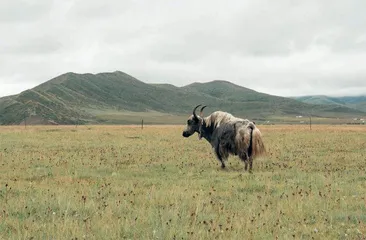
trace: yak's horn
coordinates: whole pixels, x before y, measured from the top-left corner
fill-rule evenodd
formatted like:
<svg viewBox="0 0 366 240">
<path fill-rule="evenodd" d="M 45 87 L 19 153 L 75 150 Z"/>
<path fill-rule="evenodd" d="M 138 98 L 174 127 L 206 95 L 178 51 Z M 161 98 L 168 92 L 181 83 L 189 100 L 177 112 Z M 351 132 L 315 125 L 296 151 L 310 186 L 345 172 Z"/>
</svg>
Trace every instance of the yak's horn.
<svg viewBox="0 0 366 240">
<path fill-rule="evenodd" d="M 196 109 L 200 106 L 202 105 L 200 104 L 196 106 L 193 110 L 193 115 L 195 119 L 199 119 L 198 118 L 196 114 Z"/>
<path fill-rule="evenodd" d="M 207 106 L 206 105 L 202 107 L 200 111 L 200 116 L 203 117 L 203 111 Z"/>
</svg>

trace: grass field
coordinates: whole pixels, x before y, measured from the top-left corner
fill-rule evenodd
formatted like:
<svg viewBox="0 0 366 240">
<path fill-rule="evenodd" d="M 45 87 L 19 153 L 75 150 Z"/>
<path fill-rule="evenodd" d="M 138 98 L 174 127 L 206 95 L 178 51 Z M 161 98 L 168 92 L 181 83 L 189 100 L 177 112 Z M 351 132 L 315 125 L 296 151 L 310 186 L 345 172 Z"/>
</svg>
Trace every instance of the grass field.
<svg viewBox="0 0 366 240">
<path fill-rule="evenodd" d="M 310 132 L 307 126 L 274 126 L 260 126 L 269 155 L 254 160 L 253 175 L 243 171 L 243 164 L 235 157 L 230 158 L 226 170 L 221 170 L 206 140 L 199 141 L 196 135 L 187 140 L 181 136 L 183 126 L 146 126 L 143 130 L 137 126 L 67 126 L 0 127 L 0 239 L 305 239 L 366 239 L 366 126 L 337 126 L 315 125 Z"/>
</svg>

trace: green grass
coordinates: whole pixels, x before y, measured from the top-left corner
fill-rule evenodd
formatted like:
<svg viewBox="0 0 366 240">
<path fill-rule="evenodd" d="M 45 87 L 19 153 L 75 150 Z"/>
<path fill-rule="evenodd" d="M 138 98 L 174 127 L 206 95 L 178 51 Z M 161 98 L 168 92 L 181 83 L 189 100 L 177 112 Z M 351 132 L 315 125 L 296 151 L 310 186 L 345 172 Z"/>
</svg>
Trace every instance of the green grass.
<svg viewBox="0 0 366 240">
<path fill-rule="evenodd" d="M 179 125 L 186 122 L 187 116 L 177 115 L 151 111 L 147 112 L 119 112 L 115 110 L 106 110 L 102 111 L 94 111 L 97 121 L 104 124 L 141 124 L 143 119 L 143 124 L 162 124 L 166 125 L 166 124 L 170 125 L 172 124 Z"/>
<path fill-rule="evenodd" d="M 30 127 L 26 129 L 19 127 L 0 127 L 0 239 L 245 239 L 361 239 L 366 237 L 366 184 L 365 180 L 366 138 L 366 128 L 358 126 L 317 126 L 310 132 L 306 126 L 259 126 L 263 134 L 268 155 L 254 161 L 253 175 L 243 171 L 243 164 L 235 157 L 230 158 L 226 170 L 221 170 L 207 142 L 198 140 L 196 135 L 187 140 L 180 135 L 184 126 L 147 126 L 142 130 L 137 126 L 77 126 Z"/>
</svg>

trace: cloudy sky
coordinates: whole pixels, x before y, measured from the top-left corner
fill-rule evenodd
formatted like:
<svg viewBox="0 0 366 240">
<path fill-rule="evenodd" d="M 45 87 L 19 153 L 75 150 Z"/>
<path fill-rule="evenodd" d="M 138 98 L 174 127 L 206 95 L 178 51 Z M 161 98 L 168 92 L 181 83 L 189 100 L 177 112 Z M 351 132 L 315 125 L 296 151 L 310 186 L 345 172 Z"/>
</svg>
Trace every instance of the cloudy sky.
<svg viewBox="0 0 366 240">
<path fill-rule="evenodd" d="M 306 1 L 286 0 L 233 0 L 229 1 L 207 0 L 186 0 L 182 1 L 158 0 L 0 0 L 0 96 L 15 94 L 39 84 L 66 72 L 87 73 L 109 72 L 117 70 L 125 72 L 145 82 L 165 82 L 180 86 L 194 82 L 205 82 L 217 79 L 226 80 L 259 91 L 271 94 L 285 96 L 314 94 L 343 95 L 366 94 L 366 0 L 310 0 Z"/>
</svg>

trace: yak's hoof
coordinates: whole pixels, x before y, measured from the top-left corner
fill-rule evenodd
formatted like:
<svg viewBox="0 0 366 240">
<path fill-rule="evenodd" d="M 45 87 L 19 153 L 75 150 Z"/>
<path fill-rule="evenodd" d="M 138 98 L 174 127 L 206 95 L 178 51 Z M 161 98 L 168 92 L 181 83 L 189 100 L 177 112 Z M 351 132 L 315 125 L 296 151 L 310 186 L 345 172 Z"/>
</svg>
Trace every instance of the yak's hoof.
<svg viewBox="0 0 366 240">
<path fill-rule="evenodd" d="M 222 164 L 221 167 L 223 170 L 226 166 Z"/>
</svg>

